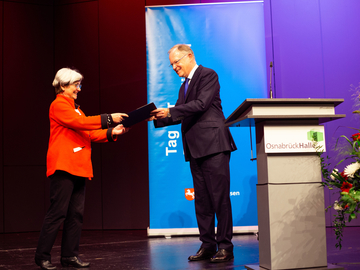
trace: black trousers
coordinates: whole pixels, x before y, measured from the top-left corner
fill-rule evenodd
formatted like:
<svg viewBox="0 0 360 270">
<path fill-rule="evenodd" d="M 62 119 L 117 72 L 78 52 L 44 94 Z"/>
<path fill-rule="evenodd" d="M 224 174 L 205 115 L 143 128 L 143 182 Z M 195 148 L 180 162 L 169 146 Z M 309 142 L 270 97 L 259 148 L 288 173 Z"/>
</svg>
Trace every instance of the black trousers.
<svg viewBox="0 0 360 270">
<path fill-rule="evenodd" d="M 67 257 L 78 256 L 79 250 L 79 243 L 81 235 L 83 220 L 85 197 L 85 184 L 86 178 L 75 176 L 63 171 L 56 171 L 50 178 L 50 196 L 51 204 L 44 219 L 35 256 L 38 260 L 51 260 L 51 251 L 61 224 L 64 223 L 61 247 L 61 257 Z"/>
<path fill-rule="evenodd" d="M 214 250 L 217 248 L 233 251 L 233 245 L 231 241 L 233 233 L 233 229 L 232 214 L 230 198 L 230 172 L 229 168 L 230 152 L 224 152 L 197 159 L 191 158 L 190 162 L 191 172 L 193 177 L 195 196 L 195 206 L 196 216 L 200 234 L 200 239 L 204 248 Z M 215 237 L 215 214 L 218 220 L 217 229 L 217 233 Z"/>
</svg>

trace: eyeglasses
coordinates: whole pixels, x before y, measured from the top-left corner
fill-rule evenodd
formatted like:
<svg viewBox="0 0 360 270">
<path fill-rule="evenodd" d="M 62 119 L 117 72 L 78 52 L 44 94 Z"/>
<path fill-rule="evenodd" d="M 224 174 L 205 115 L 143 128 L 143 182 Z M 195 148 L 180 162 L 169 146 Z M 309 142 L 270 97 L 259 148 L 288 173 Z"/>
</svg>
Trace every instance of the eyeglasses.
<svg viewBox="0 0 360 270">
<path fill-rule="evenodd" d="M 81 89 L 82 87 L 83 86 L 79 83 L 76 83 L 72 85 L 76 86 L 74 87 Z"/>
<path fill-rule="evenodd" d="M 173 64 L 170 63 L 169 67 L 173 67 L 173 65 L 177 65 L 180 60 L 181 60 L 189 54 L 186 54 L 184 55 L 179 59 L 172 63 Z"/>
</svg>

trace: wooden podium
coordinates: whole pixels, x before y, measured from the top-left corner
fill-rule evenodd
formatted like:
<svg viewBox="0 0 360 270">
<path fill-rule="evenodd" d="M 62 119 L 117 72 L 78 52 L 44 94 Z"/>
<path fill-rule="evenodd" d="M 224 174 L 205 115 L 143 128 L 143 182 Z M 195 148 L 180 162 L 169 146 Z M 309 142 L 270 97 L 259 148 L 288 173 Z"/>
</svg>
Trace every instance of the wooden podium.
<svg viewBox="0 0 360 270">
<path fill-rule="evenodd" d="M 341 99 L 246 99 L 225 121 L 226 125 L 236 127 L 255 126 L 256 134 L 257 171 L 258 175 L 257 194 L 259 238 L 259 265 L 246 265 L 246 269 L 344 269 L 327 263 L 324 191 L 320 184 L 322 180 L 320 162 L 311 140 L 316 139 L 319 145 L 323 145 L 325 150 L 325 136 L 323 123 L 345 117 L 345 115 L 335 115 L 335 107 L 344 101 Z"/>
</svg>

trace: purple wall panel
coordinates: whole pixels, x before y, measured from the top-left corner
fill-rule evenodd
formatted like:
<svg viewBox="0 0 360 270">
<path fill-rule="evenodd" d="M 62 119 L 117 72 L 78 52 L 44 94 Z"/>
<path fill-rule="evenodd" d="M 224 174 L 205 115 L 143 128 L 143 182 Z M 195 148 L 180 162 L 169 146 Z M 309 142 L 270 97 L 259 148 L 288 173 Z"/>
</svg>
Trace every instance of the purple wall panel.
<svg viewBox="0 0 360 270">
<path fill-rule="evenodd" d="M 338 106 L 337 111 L 347 115 L 346 118 L 332 122 L 326 125 L 328 154 L 333 158 L 336 154 L 333 150 L 337 138 L 341 135 L 352 136 L 356 131 L 346 127 L 359 128 L 359 117 L 352 115 L 354 100 L 354 91 L 351 91 L 351 85 L 358 86 L 360 82 L 360 52 L 359 48 L 360 40 L 360 32 L 355 26 L 360 26 L 360 2 L 356 0 L 345 1 L 340 3 L 335 0 L 321 0 L 320 3 L 322 29 L 324 68 L 325 87 L 326 91 L 326 97 L 331 98 L 344 98 L 344 103 Z M 330 201 L 338 200 L 338 194 L 334 194 L 329 191 Z M 352 226 L 360 226 L 360 219 L 356 219 L 347 225 Z M 328 212 L 332 219 L 335 210 L 332 209 Z M 332 163 L 335 164 L 341 159 L 332 159 Z M 343 169 L 342 165 L 339 170 Z"/>
<path fill-rule="evenodd" d="M 347 114 L 348 118 L 336 122 L 347 123 L 352 118 L 351 114 L 354 102 L 351 95 L 355 93 L 350 91 L 352 85 L 358 86 L 360 82 L 360 52 L 359 48 L 360 38 L 360 31 L 353 26 L 360 25 L 360 2 L 355 0 L 350 1 L 346 1 L 336 5 L 337 1 L 332 0 L 330 1 L 321 1 L 321 10 L 324 66 L 326 97 L 340 97 L 345 99 L 344 103 L 337 108 Z"/>
<path fill-rule="evenodd" d="M 103 113 L 100 109 L 99 63 L 98 6 L 98 1 L 92 1 L 88 2 L 80 3 L 69 5 L 64 5 L 56 6 L 55 11 L 55 66 L 54 75 L 61 67 L 69 67 L 78 69 L 80 73 L 84 76 L 82 91 L 80 92 L 76 101 L 79 104 L 86 115 L 97 115 Z M 102 229 L 101 189 L 101 145 L 94 143 L 92 145 L 92 159 L 94 170 L 94 176 L 93 180 L 87 182 L 87 190 L 83 229 Z"/>
<path fill-rule="evenodd" d="M 3 11 L 3 2 L 0 2 L 0 36 L 1 40 L 0 45 L 0 108 L 0 117 L 1 121 L 0 126 L 0 142 L 1 148 L 2 150 L 4 146 L 3 137 L 3 94 L 2 83 L 3 79 L 2 74 L 2 66 L 3 61 L 2 56 L 2 46 L 3 42 L 2 33 Z M 0 155 L 0 233 L 2 233 L 4 229 L 3 225 L 4 221 L 4 217 L 3 192 L 3 153 L 1 150 Z"/>
<path fill-rule="evenodd" d="M 319 14 L 320 14 L 318 1 L 310 0 L 296 0 L 292 1 L 284 0 L 271 0 L 274 47 L 274 69 L 276 81 L 276 97 L 281 98 L 324 98 L 323 71 L 321 33 Z"/>
<path fill-rule="evenodd" d="M 112 1 L 99 1 L 100 43 L 100 50 L 101 106 L 102 110 L 109 112 L 129 112 L 147 103 L 146 70 L 145 13 L 144 2 L 136 1 Z M 103 165 L 102 169 L 103 189 L 103 229 L 145 229 L 149 224 L 148 217 L 149 213 L 148 204 L 147 122 L 136 125 L 128 134 L 120 136 L 115 144 L 104 145 L 102 153 Z"/>
<path fill-rule="evenodd" d="M 294 1 L 278 0 L 271 0 L 270 4 L 272 13 L 275 75 L 276 97 L 281 98 L 291 97 L 296 98 L 344 98 L 345 102 L 336 108 L 336 113 L 348 115 L 345 119 L 333 121 L 325 124 L 327 143 L 327 154 L 331 156 L 335 155 L 333 148 L 338 137 L 343 134 L 350 135 L 356 132 L 342 127 L 349 126 L 354 126 L 354 122 L 360 120 L 351 115 L 353 101 L 351 99 L 350 85 L 359 85 L 360 79 L 360 53 L 358 46 L 360 39 L 360 33 L 354 26 L 360 24 L 359 14 L 360 10 L 360 2 L 355 0 L 343 2 L 333 0 L 329 1 L 325 0 L 311 1 L 298 0 Z M 326 207 L 338 197 L 333 192 L 325 189 L 325 199 Z M 329 227 L 335 210 L 329 210 L 326 215 L 326 222 Z M 359 220 L 355 220 L 351 225 L 360 225 Z M 331 163 L 335 164 L 339 161 L 333 159 Z"/>
</svg>

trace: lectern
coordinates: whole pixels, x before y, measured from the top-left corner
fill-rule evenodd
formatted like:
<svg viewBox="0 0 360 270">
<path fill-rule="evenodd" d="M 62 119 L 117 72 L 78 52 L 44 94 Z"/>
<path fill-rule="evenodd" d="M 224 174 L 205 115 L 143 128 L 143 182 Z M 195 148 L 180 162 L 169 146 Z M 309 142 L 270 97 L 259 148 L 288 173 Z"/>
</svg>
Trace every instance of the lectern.
<svg viewBox="0 0 360 270">
<path fill-rule="evenodd" d="M 321 173 L 320 161 L 313 146 L 313 140 L 325 148 L 325 136 L 323 123 L 345 117 L 343 114 L 335 115 L 335 107 L 344 101 L 341 99 L 246 99 L 226 120 L 226 125 L 238 127 L 247 126 L 255 126 L 256 134 L 257 169 L 258 175 L 257 194 L 259 241 L 259 265 L 246 265 L 246 269 L 318 269 L 344 269 L 327 263 L 324 191 L 320 184 L 322 180 Z"/>
</svg>

